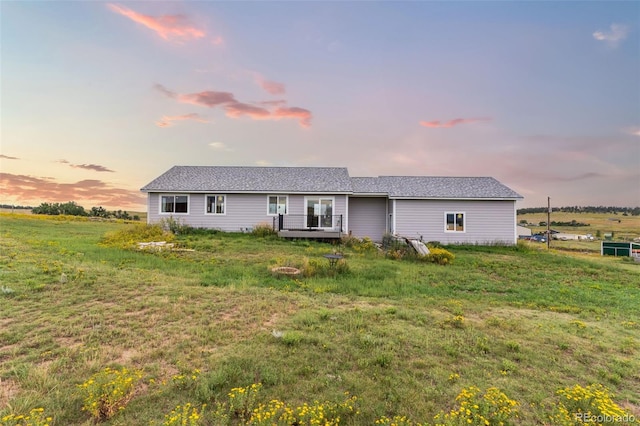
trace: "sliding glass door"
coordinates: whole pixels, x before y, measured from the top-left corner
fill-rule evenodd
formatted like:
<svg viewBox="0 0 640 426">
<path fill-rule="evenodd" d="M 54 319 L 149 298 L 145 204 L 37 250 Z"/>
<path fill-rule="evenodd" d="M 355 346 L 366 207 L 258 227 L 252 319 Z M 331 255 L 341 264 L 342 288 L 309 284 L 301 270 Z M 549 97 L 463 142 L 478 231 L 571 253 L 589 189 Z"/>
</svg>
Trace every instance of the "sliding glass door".
<svg viewBox="0 0 640 426">
<path fill-rule="evenodd" d="M 333 215 L 333 198 L 306 198 L 306 222 L 308 228 L 334 228 Z"/>
</svg>

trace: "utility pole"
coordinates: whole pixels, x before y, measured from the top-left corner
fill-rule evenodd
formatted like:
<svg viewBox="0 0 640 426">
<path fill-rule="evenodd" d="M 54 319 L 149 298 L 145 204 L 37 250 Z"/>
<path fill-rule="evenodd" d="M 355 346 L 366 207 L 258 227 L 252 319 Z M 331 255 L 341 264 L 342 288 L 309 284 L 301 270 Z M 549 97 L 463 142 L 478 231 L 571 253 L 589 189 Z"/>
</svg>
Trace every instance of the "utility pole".
<svg viewBox="0 0 640 426">
<path fill-rule="evenodd" d="M 550 224 L 551 210 L 550 197 L 548 197 L 548 201 L 547 218 L 547 232 L 546 230 L 547 239 L 546 244 L 547 242 L 547 249 L 551 248 L 550 247 L 551 232 L 550 231 Z"/>
</svg>

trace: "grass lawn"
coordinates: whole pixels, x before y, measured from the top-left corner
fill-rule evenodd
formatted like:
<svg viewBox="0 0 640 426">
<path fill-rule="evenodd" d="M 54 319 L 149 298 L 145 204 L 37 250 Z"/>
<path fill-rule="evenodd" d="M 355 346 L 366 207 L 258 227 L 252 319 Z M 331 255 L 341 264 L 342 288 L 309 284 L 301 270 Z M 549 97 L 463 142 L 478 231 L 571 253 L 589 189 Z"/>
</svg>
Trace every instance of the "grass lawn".
<svg viewBox="0 0 640 426">
<path fill-rule="evenodd" d="M 133 224 L 44 218 L 35 215 L 0 214 L 0 419 L 42 407 L 52 425 L 94 424 L 89 412 L 83 411 L 83 392 L 79 385 L 106 368 L 140 371 L 141 378 L 127 407 L 103 422 L 108 425 L 172 424 L 166 415 L 179 404 L 198 407 L 207 403 L 207 411 L 253 394 L 232 389 L 261 383 L 254 405 L 276 399 L 297 408 L 316 401 L 341 412 L 340 424 L 371 425 L 383 417 L 406 416 L 416 422 L 434 423 L 434 417 L 457 407 L 456 396 L 473 386 L 483 390 L 495 387 L 518 403 L 515 424 L 554 424 L 551 418 L 561 400 L 557 390 L 578 385 L 604 384 L 618 406 L 640 419 L 640 263 L 543 250 L 542 245 L 519 245 L 518 247 L 447 247 L 456 257 L 452 264 L 443 266 L 410 259 L 393 260 L 359 245 L 351 247 L 244 234 L 186 235 L 176 237 L 179 246 L 193 251 L 141 252 L 99 245 L 105 234 L 133 227 Z M 272 266 L 307 267 L 310 277 L 280 278 L 271 273 Z M 323 255 L 338 250 L 344 253 L 347 267 L 337 272 L 329 270 Z M 228 423 L 219 423 L 204 415 L 197 424 L 244 424 L 240 407 L 232 411 Z M 358 414 L 343 403 L 354 395 Z"/>
</svg>

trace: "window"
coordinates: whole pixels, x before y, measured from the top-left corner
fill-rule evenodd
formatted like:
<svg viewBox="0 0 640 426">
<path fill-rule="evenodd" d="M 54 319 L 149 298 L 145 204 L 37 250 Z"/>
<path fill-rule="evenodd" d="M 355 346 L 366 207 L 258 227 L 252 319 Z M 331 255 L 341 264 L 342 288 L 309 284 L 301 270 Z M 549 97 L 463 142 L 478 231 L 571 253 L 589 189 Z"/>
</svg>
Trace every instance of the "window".
<svg viewBox="0 0 640 426">
<path fill-rule="evenodd" d="M 334 224 L 333 208 L 334 200 L 333 198 L 309 198 L 305 197 L 306 205 L 306 220 L 308 228 L 333 228 Z"/>
<path fill-rule="evenodd" d="M 160 199 L 161 206 L 160 207 L 160 212 L 163 213 L 188 214 L 188 195 L 162 195 Z"/>
<path fill-rule="evenodd" d="M 208 195 L 206 198 L 206 212 L 209 214 L 215 214 L 224 215 L 225 213 L 226 195 Z"/>
<path fill-rule="evenodd" d="M 268 215 L 274 215 L 287 214 L 287 210 L 288 198 L 287 196 L 268 196 Z"/>
<path fill-rule="evenodd" d="M 465 232 L 465 212 L 446 212 L 445 215 L 445 232 Z"/>
</svg>

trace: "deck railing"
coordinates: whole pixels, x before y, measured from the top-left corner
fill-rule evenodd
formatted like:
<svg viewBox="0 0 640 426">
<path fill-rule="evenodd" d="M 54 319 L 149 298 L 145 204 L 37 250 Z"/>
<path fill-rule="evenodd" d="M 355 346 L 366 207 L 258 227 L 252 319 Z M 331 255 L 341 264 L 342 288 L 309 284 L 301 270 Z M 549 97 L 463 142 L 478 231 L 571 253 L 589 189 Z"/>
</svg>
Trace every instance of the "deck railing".
<svg viewBox="0 0 640 426">
<path fill-rule="evenodd" d="M 277 231 L 309 231 L 330 230 L 343 232 L 342 224 L 343 222 L 343 215 L 295 215 L 290 214 L 286 215 L 279 215 L 273 218 L 273 228 Z"/>
</svg>

